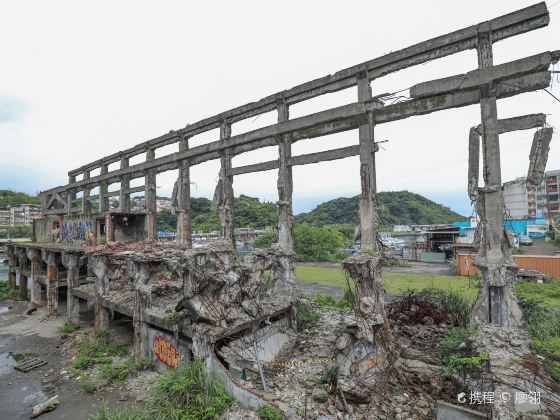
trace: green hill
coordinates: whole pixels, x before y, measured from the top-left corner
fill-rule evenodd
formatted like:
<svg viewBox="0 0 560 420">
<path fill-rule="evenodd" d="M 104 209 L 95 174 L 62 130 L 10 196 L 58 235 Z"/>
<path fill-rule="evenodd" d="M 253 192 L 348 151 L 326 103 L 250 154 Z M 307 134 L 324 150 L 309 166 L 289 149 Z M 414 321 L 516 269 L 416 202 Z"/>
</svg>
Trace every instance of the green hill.
<svg viewBox="0 0 560 420">
<path fill-rule="evenodd" d="M 406 191 L 394 191 L 390 192 L 382 192 L 377 195 L 381 213 L 380 225 L 387 226 L 398 224 L 408 225 L 413 224 L 441 224 L 465 219 L 465 217 L 420 195 Z M 309 213 L 303 213 L 295 216 L 295 223 L 307 223 L 317 226 L 340 224 L 358 224 L 358 202 L 359 196 L 348 198 L 343 197 L 328 201 L 319 205 Z"/>
<path fill-rule="evenodd" d="M 26 193 L 9 190 L 0 190 L 0 208 L 12 207 L 24 204 L 41 205 L 40 201 L 37 197 L 26 194 Z"/>
</svg>

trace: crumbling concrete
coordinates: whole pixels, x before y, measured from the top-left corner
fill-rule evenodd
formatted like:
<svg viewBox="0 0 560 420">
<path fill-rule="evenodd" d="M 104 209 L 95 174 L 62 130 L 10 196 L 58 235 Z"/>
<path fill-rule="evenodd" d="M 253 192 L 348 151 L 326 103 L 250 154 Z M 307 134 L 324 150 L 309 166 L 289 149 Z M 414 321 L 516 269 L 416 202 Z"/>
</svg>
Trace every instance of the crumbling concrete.
<svg viewBox="0 0 560 420">
<path fill-rule="evenodd" d="M 59 295 L 58 290 L 58 267 L 60 260 L 60 254 L 52 251 L 42 250 L 42 259 L 47 265 L 47 303 L 48 313 L 50 317 L 54 317 L 58 316 L 58 299 Z"/>
<path fill-rule="evenodd" d="M 27 248 L 27 257 L 30 262 L 31 291 L 31 309 L 34 309 L 40 307 L 42 303 L 41 300 L 41 284 L 38 278 L 40 272 L 41 260 L 41 254 L 40 250 L 32 248 Z"/>
<path fill-rule="evenodd" d="M 62 264 L 67 268 L 67 279 L 66 283 L 67 287 L 67 311 L 68 321 L 75 325 L 79 325 L 79 319 L 80 305 L 79 298 L 72 294 L 72 290 L 80 285 L 79 279 L 80 259 L 80 255 L 76 253 L 63 252 L 61 260 Z"/>
</svg>

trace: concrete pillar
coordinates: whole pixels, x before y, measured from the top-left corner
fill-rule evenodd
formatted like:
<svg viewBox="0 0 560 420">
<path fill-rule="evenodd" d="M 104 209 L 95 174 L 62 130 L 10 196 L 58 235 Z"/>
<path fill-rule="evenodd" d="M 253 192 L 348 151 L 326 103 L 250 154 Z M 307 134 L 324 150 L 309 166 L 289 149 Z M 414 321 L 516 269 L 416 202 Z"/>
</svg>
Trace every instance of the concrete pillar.
<svg viewBox="0 0 560 420">
<path fill-rule="evenodd" d="M 119 198 L 119 207 L 121 212 L 126 212 L 130 211 L 130 194 L 124 192 L 130 188 L 130 179 L 129 175 L 125 175 L 121 178 L 121 182 Z M 124 169 L 129 167 L 129 158 L 122 157 L 120 165 L 120 169 Z"/>
<path fill-rule="evenodd" d="M 27 254 L 25 248 L 19 248 L 17 249 L 19 264 L 19 296 L 21 300 L 27 301 L 28 297 L 28 265 Z"/>
<path fill-rule="evenodd" d="M 8 257 L 9 262 L 8 269 L 8 286 L 11 290 L 16 288 L 16 274 L 17 260 L 14 247 L 10 245 L 6 245 L 6 253 Z"/>
<path fill-rule="evenodd" d="M 221 167 L 219 175 L 220 189 L 218 208 L 221 227 L 221 237 L 226 240 L 231 242 L 233 249 L 235 249 L 234 218 L 234 205 L 233 176 L 230 174 L 232 166 L 231 161 L 232 158 L 231 153 L 228 149 L 222 150 L 220 159 Z M 228 121 L 223 121 L 220 127 L 220 138 L 226 145 L 231 135 L 231 125 Z"/>
<path fill-rule="evenodd" d="M 31 291 L 31 308 L 33 309 L 37 308 L 41 306 L 41 285 L 38 278 L 40 272 L 41 258 L 41 252 L 37 249 L 27 248 L 27 257 L 30 262 Z"/>
<path fill-rule="evenodd" d="M 108 183 L 105 181 L 100 184 L 99 189 L 99 213 L 105 213 L 109 211 L 109 197 L 107 197 L 108 189 Z M 101 164 L 100 174 L 103 175 L 108 173 L 108 164 Z"/>
<path fill-rule="evenodd" d="M 291 156 L 291 142 L 288 135 L 284 135 L 279 138 L 279 167 L 277 184 L 278 192 L 278 245 L 283 255 L 278 258 L 278 264 L 274 269 L 275 289 L 277 293 L 293 296 L 295 279 L 293 260 L 293 238 L 292 234 L 293 222 L 292 197 L 293 187 L 292 169 L 287 162 Z M 288 106 L 284 100 L 279 100 L 277 106 L 279 123 L 288 121 L 289 117 L 289 110 Z"/>
<path fill-rule="evenodd" d="M 114 240 L 113 229 L 113 218 L 111 214 L 107 212 L 105 218 L 105 222 L 106 240 L 107 242 L 112 241 Z"/>
<path fill-rule="evenodd" d="M 79 298 L 72 294 L 72 290 L 80 285 L 79 280 L 80 254 L 63 252 L 62 257 L 62 264 L 67 268 L 67 310 L 68 322 L 72 323 L 75 325 L 79 325 L 79 321 L 80 305 Z"/>
<path fill-rule="evenodd" d="M 178 213 L 177 216 L 177 231 L 176 242 L 188 248 L 192 248 L 191 227 L 191 217 L 190 210 L 191 206 L 190 187 L 190 166 L 189 161 L 185 159 L 179 163 L 179 172 L 177 184 Z M 179 143 L 179 151 L 182 152 L 188 150 L 188 138 L 182 137 Z"/>
<path fill-rule="evenodd" d="M 371 254 L 376 254 L 378 251 L 378 211 L 376 199 L 376 179 L 375 158 L 376 146 L 374 140 L 374 123 L 371 114 L 368 114 L 369 120 L 359 126 L 360 165 L 361 193 L 359 204 L 360 227 L 361 241 L 361 250 Z M 367 101 L 372 99 L 371 87 L 365 70 L 358 75 L 358 101 Z"/>
<path fill-rule="evenodd" d="M 157 210 L 156 195 L 156 169 L 148 169 L 145 176 L 145 197 L 147 216 L 146 226 L 147 234 L 147 239 L 153 240 L 157 240 L 156 214 Z M 149 148 L 146 153 L 146 161 L 150 161 L 155 159 L 155 149 Z"/>
<path fill-rule="evenodd" d="M 490 323 L 502 326 L 514 326 L 522 324 L 521 313 L 515 292 L 515 284 L 517 269 L 512 257 L 510 247 L 503 228 L 504 204 L 502 189 L 500 151 L 496 98 L 496 86 L 491 83 L 480 88 L 481 126 L 480 132 L 482 139 L 484 188 L 480 189 L 477 204 L 482 225 L 482 241 L 475 262 L 476 266 L 481 270 L 483 281 L 472 315 L 474 323 Z M 493 60 L 490 27 L 479 26 L 477 53 L 479 68 L 483 69 L 493 67 Z"/>
<path fill-rule="evenodd" d="M 76 200 L 76 190 L 72 189 L 68 191 L 67 196 L 67 215 L 71 215 L 72 213 L 72 209 L 74 204 L 74 200 Z M 76 177 L 75 175 L 71 175 L 70 174 L 68 183 L 71 184 L 76 182 Z"/>
<path fill-rule="evenodd" d="M 48 314 L 50 317 L 54 317 L 58 316 L 58 264 L 60 260 L 60 255 L 55 252 L 42 250 L 42 259 L 47 263 L 47 302 Z"/>
<path fill-rule="evenodd" d="M 147 338 L 148 327 L 145 321 L 146 315 L 146 310 L 151 307 L 151 288 L 148 284 L 151 275 L 151 271 L 146 263 L 134 262 L 135 272 L 135 291 L 136 297 L 133 317 L 134 337 L 134 355 L 136 359 L 140 359 L 148 357 L 149 352 Z"/>
<path fill-rule="evenodd" d="M 108 309 L 102 306 L 102 297 L 106 294 L 109 289 L 109 285 L 108 268 L 103 258 L 98 256 L 92 255 L 90 258 L 90 267 L 96 276 L 95 287 L 95 321 L 95 336 L 99 336 L 100 331 L 109 327 L 110 313 Z"/>
<path fill-rule="evenodd" d="M 91 212 L 91 206 L 89 201 L 90 189 L 85 188 L 83 192 L 82 201 L 82 213 L 85 214 L 90 214 Z M 90 178 L 90 171 L 86 170 L 83 175 L 83 179 L 86 180 Z"/>
</svg>

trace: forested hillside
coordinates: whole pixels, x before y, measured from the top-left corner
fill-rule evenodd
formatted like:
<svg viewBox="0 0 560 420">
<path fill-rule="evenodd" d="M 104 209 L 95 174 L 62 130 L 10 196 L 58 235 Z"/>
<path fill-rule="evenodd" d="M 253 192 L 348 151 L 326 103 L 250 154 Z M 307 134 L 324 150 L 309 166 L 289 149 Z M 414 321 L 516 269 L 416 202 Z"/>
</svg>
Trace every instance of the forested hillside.
<svg viewBox="0 0 560 420">
<path fill-rule="evenodd" d="M 392 192 L 382 192 L 377 195 L 381 216 L 380 225 L 389 226 L 397 224 L 430 224 L 447 223 L 464 219 L 465 217 L 420 195 L 406 191 L 396 191 Z M 349 198 L 341 197 L 318 205 L 312 212 L 299 214 L 295 218 L 296 223 L 307 223 L 318 226 L 337 224 L 358 224 L 358 202 L 359 196 Z"/>
<path fill-rule="evenodd" d="M 0 208 L 5 208 L 9 206 L 11 207 L 19 205 L 24 204 L 40 205 L 40 200 L 36 196 L 32 196 L 22 192 L 18 192 L 4 189 L 5 190 L 0 190 Z"/>
</svg>

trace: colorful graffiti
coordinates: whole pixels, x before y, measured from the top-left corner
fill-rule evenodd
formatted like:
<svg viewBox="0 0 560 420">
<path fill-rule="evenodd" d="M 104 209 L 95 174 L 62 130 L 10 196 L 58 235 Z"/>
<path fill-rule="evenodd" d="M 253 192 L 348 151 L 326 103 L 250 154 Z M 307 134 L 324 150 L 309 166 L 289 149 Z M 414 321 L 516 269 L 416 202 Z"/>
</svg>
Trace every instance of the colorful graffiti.
<svg viewBox="0 0 560 420">
<path fill-rule="evenodd" d="M 179 365 L 180 357 L 180 353 L 171 343 L 160 336 L 155 336 L 153 340 L 153 351 L 158 360 L 159 360 L 169 368 L 175 368 Z"/>
<path fill-rule="evenodd" d="M 70 219 L 65 219 L 60 222 L 60 233 L 61 242 L 72 244 L 76 241 L 86 242 L 88 244 L 93 244 L 96 242 L 95 233 L 95 222 L 91 219 L 82 218 L 74 220 Z"/>
</svg>

